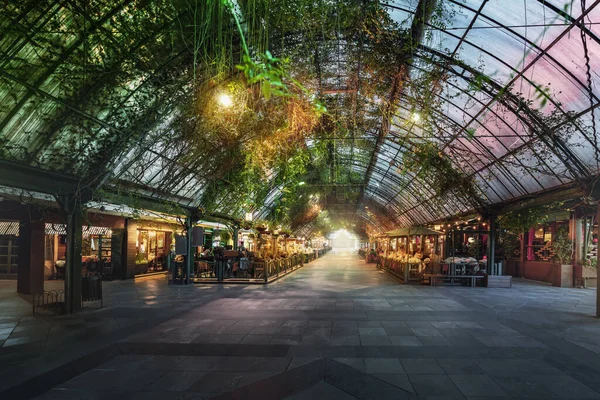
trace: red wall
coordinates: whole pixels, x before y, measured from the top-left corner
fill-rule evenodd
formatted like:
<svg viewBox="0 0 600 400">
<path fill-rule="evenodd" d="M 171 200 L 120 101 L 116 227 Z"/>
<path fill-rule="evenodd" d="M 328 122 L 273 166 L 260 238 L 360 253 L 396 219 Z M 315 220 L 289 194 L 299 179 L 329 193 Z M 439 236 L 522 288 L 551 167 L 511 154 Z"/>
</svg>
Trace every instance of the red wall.
<svg viewBox="0 0 600 400">
<path fill-rule="evenodd" d="M 525 261 L 523 264 L 523 278 L 551 283 L 555 282 L 554 281 L 554 264 L 549 262 Z"/>
</svg>

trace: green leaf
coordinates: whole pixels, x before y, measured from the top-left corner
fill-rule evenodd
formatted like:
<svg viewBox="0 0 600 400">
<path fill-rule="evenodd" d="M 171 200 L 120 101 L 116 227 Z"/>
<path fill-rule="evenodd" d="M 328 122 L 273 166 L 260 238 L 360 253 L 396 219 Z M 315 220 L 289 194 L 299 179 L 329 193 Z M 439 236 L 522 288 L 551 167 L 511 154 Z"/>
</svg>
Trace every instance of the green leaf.
<svg viewBox="0 0 600 400">
<path fill-rule="evenodd" d="M 271 83 L 267 80 L 263 80 L 262 82 L 261 89 L 262 93 L 266 100 L 269 100 L 271 96 Z"/>
</svg>

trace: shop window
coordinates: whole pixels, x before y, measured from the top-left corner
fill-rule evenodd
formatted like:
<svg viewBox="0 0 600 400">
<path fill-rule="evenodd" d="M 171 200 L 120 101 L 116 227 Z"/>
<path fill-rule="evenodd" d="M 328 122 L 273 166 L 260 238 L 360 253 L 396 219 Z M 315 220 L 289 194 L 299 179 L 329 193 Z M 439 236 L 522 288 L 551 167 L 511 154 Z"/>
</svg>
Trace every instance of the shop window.
<svg viewBox="0 0 600 400">
<path fill-rule="evenodd" d="M 162 231 L 150 230 L 138 230 L 138 238 L 136 244 L 136 274 L 142 274 L 154 272 L 159 272 L 165 270 L 166 263 L 164 259 L 170 248 L 170 244 L 171 233 Z"/>
<path fill-rule="evenodd" d="M 568 229 L 568 221 L 559 221 L 541 225 L 525 233 L 525 241 L 526 259 L 529 261 L 554 262 L 554 253 L 552 249 L 552 241 L 557 231 L 561 229 Z"/>
<path fill-rule="evenodd" d="M 17 236 L 13 235 L 6 235 L 4 236 L 0 236 L 0 275 L 16 275 L 17 271 L 17 256 L 18 252 L 17 243 Z"/>
</svg>

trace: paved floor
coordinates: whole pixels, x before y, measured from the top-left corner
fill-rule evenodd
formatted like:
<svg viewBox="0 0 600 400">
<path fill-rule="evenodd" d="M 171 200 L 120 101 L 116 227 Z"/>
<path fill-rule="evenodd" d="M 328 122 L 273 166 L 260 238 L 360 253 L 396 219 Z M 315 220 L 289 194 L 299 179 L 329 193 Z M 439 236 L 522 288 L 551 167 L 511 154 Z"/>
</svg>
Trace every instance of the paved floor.
<svg viewBox="0 0 600 400">
<path fill-rule="evenodd" d="M 118 282 L 109 285 L 108 308 L 76 316 L 40 320 L 32 318 L 3 324 L 10 332 L 5 346 L 21 323 L 30 324 L 49 324 L 49 331 L 83 326 L 87 334 L 71 338 L 45 349 L 42 356 L 0 374 L 0 382 L 9 379 L 7 398 L 31 397 L 45 387 L 52 388 L 37 399 L 166 399 L 249 398 L 272 399 L 499 399 L 600 398 L 600 321 L 593 318 L 595 290 L 563 289 L 519 281 L 510 289 L 405 286 L 351 254 L 333 253 L 268 286 L 245 286 L 241 285 L 168 287 L 164 281 Z M 65 355 L 65 344 L 72 350 Z M 112 321 L 118 325 L 101 326 Z"/>
</svg>

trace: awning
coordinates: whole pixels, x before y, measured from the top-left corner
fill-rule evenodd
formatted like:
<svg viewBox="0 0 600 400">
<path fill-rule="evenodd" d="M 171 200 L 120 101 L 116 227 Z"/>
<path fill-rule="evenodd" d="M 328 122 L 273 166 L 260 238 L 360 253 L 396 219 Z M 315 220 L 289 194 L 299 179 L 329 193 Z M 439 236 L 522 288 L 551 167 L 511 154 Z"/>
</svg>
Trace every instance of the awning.
<svg viewBox="0 0 600 400">
<path fill-rule="evenodd" d="M 386 235 L 389 237 L 414 236 L 423 235 L 442 235 L 445 233 L 437 231 L 424 227 L 410 227 L 406 228 L 401 228 L 394 230 L 386 232 Z"/>
</svg>

